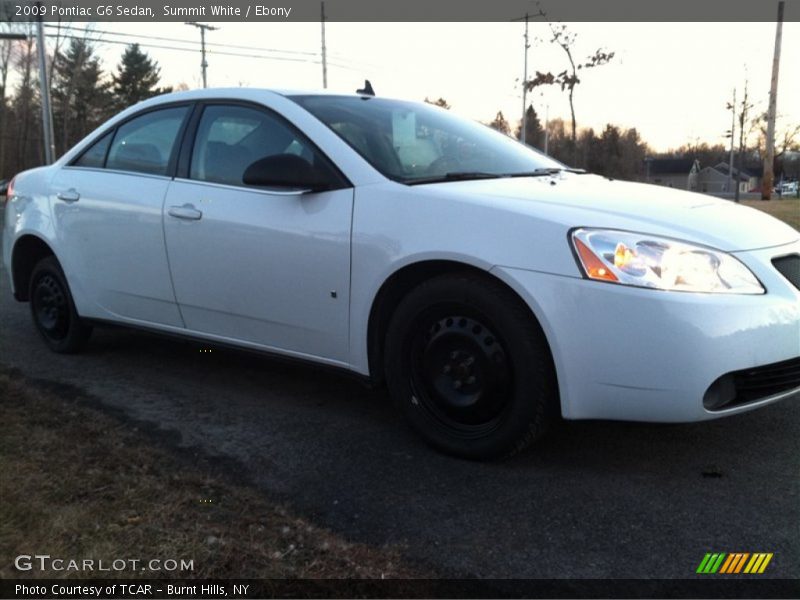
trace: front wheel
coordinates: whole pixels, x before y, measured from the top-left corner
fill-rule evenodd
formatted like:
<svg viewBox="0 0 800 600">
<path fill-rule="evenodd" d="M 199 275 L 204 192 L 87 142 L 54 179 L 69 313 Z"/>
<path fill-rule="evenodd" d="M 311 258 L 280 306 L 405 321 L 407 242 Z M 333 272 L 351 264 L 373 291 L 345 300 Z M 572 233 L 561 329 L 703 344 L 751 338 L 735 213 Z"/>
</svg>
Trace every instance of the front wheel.
<svg viewBox="0 0 800 600">
<path fill-rule="evenodd" d="M 66 279 L 58 262 L 52 255 L 38 262 L 34 268 L 30 280 L 29 297 L 32 316 L 35 326 L 50 349 L 59 353 L 72 353 L 80 351 L 85 345 L 91 333 L 91 327 L 81 320 L 76 311 Z"/>
<path fill-rule="evenodd" d="M 401 411 L 417 432 L 431 445 L 449 454 L 472 459 L 497 459 L 515 454 L 543 435 L 553 416 L 557 405 L 556 381 L 548 346 L 540 326 L 518 298 L 497 282 L 474 274 L 452 274 L 434 278 L 418 286 L 403 299 L 391 319 L 386 336 L 385 371 L 390 392 Z"/>
</svg>

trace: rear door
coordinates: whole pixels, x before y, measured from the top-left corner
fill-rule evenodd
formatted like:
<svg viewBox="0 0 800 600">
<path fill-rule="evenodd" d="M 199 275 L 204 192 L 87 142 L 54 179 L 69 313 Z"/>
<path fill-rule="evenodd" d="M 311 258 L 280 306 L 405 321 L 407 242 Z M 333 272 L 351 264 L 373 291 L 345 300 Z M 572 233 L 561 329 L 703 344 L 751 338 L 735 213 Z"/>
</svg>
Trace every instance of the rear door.
<svg viewBox="0 0 800 600">
<path fill-rule="evenodd" d="M 89 298 L 89 306 L 80 308 L 84 316 L 113 319 L 120 317 L 143 322 L 175 326 L 183 326 L 175 300 L 167 262 L 162 221 L 162 208 L 177 157 L 177 147 L 191 108 L 189 103 L 156 108 L 132 117 L 99 139 L 77 159 L 59 171 L 51 185 L 53 193 L 53 214 L 63 253 L 60 258 L 71 285 L 77 288 L 76 297 Z"/>
<path fill-rule="evenodd" d="M 339 364 L 348 359 L 348 321 L 350 274 L 350 234 L 354 190 L 314 145 L 301 132 L 276 113 L 260 106 L 229 103 L 205 104 L 184 147 L 187 158 L 183 173 L 170 185 L 164 208 L 164 226 L 170 266 L 177 301 L 188 329 L 302 356 L 311 356 Z M 243 172 L 255 161 L 279 154 L 295 154 L 327 174 L 332 190 L 305 194 L 301 190 L 256 188 L 243 184 Z"/>
</svg>

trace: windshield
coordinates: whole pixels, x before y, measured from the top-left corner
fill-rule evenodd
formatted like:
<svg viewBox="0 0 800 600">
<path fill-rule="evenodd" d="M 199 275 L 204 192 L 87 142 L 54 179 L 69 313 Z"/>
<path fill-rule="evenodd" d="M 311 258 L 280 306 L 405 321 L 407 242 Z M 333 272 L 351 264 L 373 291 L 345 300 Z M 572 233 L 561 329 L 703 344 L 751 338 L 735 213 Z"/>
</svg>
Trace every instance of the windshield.
<svg viewBox="0 0 800 600">
<path fill-rule="evenodd" d="M 386 177 L 408 184 L 507 176 L 536 175 L 564 168 L 562 164 L 486 126 L 452 114 L 446 110 L 427 104 L 371 97 L 311 95 L 289 97 L 329 127 Z"/>
</svg>

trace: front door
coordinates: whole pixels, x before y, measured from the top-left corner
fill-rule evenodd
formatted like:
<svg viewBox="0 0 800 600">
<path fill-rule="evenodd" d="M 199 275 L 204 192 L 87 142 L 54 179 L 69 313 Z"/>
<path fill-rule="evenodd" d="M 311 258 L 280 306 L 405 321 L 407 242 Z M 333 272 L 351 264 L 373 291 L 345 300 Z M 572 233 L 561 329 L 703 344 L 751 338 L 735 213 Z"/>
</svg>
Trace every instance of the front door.
<svg viewBox="0 0 800 600">
<path fill-rule="evenodd" d="M 301 190 L 256 188 L 243 184 L 244 169 L 259 159 L 278 154 L 296 154 L 330 175 L 333 181 L 342 182 L 326 159 L 300 132 L 271 111 L 250 106 L 215 104 L 205 106 L 197 126 L 187 177 L 176 179 L 169 187 L 164 208 L 164 226 L 170 267 L 178 306 L 188 329 L 302 356 L 311 356 L 341 363 L 347 362 L 350 267 L 350 239 L 353 190 L 344 182 L 331 191 L 304 194 Z"/>
</svg>

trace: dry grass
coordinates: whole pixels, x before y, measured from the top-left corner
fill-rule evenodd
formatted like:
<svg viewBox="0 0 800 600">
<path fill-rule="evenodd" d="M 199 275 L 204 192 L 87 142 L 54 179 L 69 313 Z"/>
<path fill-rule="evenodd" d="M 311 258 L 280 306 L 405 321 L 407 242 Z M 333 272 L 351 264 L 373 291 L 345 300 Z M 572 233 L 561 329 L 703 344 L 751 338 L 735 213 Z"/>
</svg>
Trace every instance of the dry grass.
<svg viewBox="0 0 800 600">
<path fill-rule="evenodd" d="M 768 201 L 754 200 L 747 200 L 742 202 L 743 205 L 749 206 L 763 211 L 785 222 L 796 229 L 800 231 L 800 199 L 787 198 L 779 200 L 773 199 Z"/>
<path fill-rule="evenodd" d="M 21 576 L 13 567 L 13 558 L 20 554 L 47 554 L 68 559 L 153 559 L 194 559 L 193 572 L 119 573 L 114 576 L 249 578 L 409 578 L 415 574 L 403 563 L 396 549 L 353 544 L 294 515 L 243 484 L 236 483 L 209 463 L 172 449 L 133 425 L 88 404 L 86 399 L 28 383 L 18 373 L 0 368 L 0 531 L 0 579 Z M 92 572 L 28 572 L 25 577 L 92 577 Z"/>
</svg>

